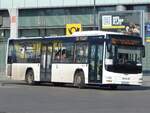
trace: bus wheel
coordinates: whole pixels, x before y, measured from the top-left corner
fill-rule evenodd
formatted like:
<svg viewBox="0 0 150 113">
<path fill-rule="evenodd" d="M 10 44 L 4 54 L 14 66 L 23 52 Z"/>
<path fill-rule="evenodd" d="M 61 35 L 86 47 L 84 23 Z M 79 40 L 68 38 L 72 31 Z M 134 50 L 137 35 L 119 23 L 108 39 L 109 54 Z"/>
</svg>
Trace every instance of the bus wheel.
<svg viewBox="0 0 150 113">
<path fill-rule="evenodd" d="M 32 70 L 28 70 L 26 74 L 26 75 L 25 79 L 27 84 L 32 85 L 34 84 L 34 74 Z"/>
<path fill-rule="evenodd" d="M 84 74 L 81 70 L 79 73 L 78 71 L 75 75 L 74 80 L 74 86 L 78 87 L 79 88 L 83 88 L 85 85 Z"/>
</svg>

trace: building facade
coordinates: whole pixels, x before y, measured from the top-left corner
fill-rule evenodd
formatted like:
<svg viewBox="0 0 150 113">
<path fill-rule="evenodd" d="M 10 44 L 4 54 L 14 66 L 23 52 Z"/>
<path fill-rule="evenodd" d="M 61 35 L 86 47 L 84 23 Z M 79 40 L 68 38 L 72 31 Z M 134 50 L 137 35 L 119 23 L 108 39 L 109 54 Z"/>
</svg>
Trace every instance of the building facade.
<svg viewBox="0 0 150 113">
<path fill-rule="evenodd" d="M 17 31 L 18 37 L 33 37 L 40 36 L 61 35 L 65 35 L 66 29 L 66 24 L 73 23 L 80 23 L 82 26 L 82 30 L 91 30 L 96 28 L 97 29 L 99 25 L 97 20 L 99 12 L 110 11 L 115 11 L 136 10 L 143 10 L 145 14 L 144 21 L 145 21 L 145 25 L 150 22 L 150 1 L 148 0 L 0 0 L 0 73 L 4 73 L 5 67 L 5 60 L 6 44 L 7 40 L 10 36 L 10 31 L 11 21 L 10 17 L 12 16 L 13 17 L 13 13 L 10 11 L 14 11 L 18 12 L 14 14 L 17 18 Z M 143 63 L 144 67 L 143 69 L 146 73 L 150 72 L 150 53 L 149 51 L 150 45 L 147 41 L 146 44 L 146 58 L 145 58 Z"/>
</svg>

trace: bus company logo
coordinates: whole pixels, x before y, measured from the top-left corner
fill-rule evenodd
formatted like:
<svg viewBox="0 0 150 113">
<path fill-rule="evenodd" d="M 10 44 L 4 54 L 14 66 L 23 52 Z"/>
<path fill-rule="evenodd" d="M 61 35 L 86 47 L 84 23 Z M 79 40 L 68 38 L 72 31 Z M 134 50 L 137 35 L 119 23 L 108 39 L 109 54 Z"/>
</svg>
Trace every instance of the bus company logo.
<svg viewBox="0 0 150 113">
<path fill-rule="evenodd" d="M 71 35 L 75 32 L 80 31 L 82 31 L 81 26 L 81 24 L 66 24 L 66 35 L 70 36 Z"/>
</svg>

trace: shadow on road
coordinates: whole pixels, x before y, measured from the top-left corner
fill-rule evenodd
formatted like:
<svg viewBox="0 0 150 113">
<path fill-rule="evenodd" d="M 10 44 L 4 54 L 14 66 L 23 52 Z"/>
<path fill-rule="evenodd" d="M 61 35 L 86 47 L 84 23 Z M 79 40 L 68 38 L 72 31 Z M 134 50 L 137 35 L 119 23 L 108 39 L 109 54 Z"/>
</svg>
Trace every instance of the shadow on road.
<svg viewBox="0 0 150 113">
<path fill-rule="evenodd" d="M 135 91 L 146 90 L 150 90 L 150 86 L 146 85 L 148 86 L 118 86 L 117 89 L 111 89 L 110 87 L 104 86 L 88 86 L 90 85 L 86 86 L 87 87 L 81 89 L 85 90 L 83 89 L 99 90 L 106 90 L 121 91 Z M 37 83 L 34 85 L 29 85 L 32 87 L 55 87 L 70 88 L 77 88 L 75 87 L 71 84 L 61 84 L 45 83 Z M 28 85 L 23 81 L 0 81 L 0 85 L 3 86 L 12 86 L 16 85 L 15 86 L 17 85 L 18 87 L 21 86 L 30 86 Z"/>
</svg>

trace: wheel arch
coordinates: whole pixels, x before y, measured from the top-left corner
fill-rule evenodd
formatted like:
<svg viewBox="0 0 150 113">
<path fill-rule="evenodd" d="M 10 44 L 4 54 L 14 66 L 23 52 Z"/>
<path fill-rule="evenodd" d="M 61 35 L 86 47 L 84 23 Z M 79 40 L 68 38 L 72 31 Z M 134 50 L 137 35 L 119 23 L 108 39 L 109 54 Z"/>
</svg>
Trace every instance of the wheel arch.
<svg viewBox="0 0 150 113">
<path fill-rule="evenodd" d="M 74 77 L 73 82 L 75 79 L 75 77 L 77 73 L 82 72 L 83 72 L 83 75 L 82 75 L 84 79 L 84 83 L 85 81 L 85 73 L 83 69 L 79 68 L 77 69 L 76 69 L 74 73 Z"/>
<path fill-rule="evenodd" d="M 26 80 L 27 74 L 29 71 L 33 71 L 33 78 L 34 76 L 34 71 L 32 67 L 28 67 L 26 70 L 25 77 Z"/>
</svg>

